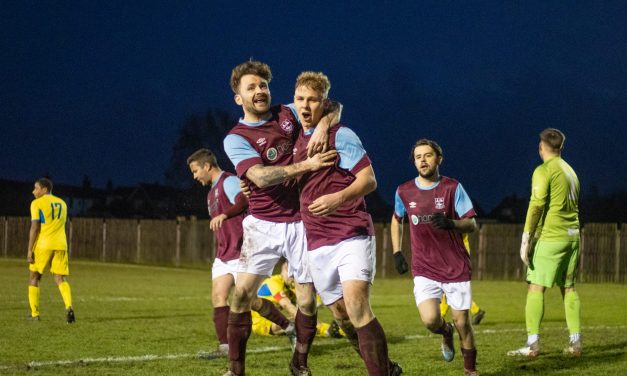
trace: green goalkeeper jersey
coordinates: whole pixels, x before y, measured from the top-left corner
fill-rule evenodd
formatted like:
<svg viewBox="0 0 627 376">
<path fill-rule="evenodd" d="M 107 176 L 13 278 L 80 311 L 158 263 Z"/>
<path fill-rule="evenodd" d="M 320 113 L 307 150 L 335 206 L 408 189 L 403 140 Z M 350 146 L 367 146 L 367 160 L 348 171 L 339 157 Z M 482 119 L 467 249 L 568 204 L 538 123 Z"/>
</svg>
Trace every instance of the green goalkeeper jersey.
<svg viewBox="0 0 627 376">
<path fill-rule="evenodd" d="M 579 239 L 579 223 L 578 212 L 579 190 L 579 181 L 575 172 L 561 157 L 557 156 L 546 161 L 535 169 L 532 179 L 532 191 L 524 231 L 531 233 L 535 233 L 535 237 L 541 240 L 556 241 L 570 241 Z M 539 221 L 535 216 L 540 215 Z M 537 223 L 536 229 L 533 227 Z"/>
</svg>

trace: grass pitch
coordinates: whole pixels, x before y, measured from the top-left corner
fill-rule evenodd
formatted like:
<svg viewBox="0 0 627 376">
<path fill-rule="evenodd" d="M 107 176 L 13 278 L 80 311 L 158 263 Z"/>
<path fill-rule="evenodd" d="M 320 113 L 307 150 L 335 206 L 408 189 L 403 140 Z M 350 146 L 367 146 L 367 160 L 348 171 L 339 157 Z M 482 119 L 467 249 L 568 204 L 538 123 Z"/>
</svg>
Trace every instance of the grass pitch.
<svg viewBox="0 0 627 376">
<path fill-rule="evenodd" d="M 41 284 L 41 322 L 28 322 L 27 279 L 28 273 L 25 260 L 0 259 L 0 284 L 3 288 L 0 309 L 0 374 L 23 375 L 197 375 L 221 375 L 227 364 L 226 358 L 204 360 L 197 357 L 199 351 L 213 351 L 217 346 L 212 327 L 210 297 L 210 274 L 208 270 L 171 268 L 72 261 L 70 278 L 77 320 L 75 325 L 66 325 L 61 297 L 50 275 L 45 275 Z M 507 351 L 520 347 L 526 339 L 524 324 L 525 284 L 521 282 L 478 282 L 472 283 L 475 300 L 487 313 L 482 323 L 475 328 L 478 353 L 478 369 L 482 375 L 624 375 L 627 368 L 627 286 L 611 284 L 584 284 L 578 287 L 582 302 L 584 355 L 578 359 L 561 355 L 561 349 L 568 343 L 561 298 L 557 289 L 548 291 L 542 334 L 542 354 L 534 359 L 512 359 L 505 355 Z M 457 356 L 452 363 L 442 362 L 439 350 L 440 337 L 429 334 L 421 323 L 413 299 L 411 278 L 376 280 L 372 293 L 372 306 L 386 332 L 391 357 L 402 365 L 407 375 L 459 375 L 463 373 L 459 345 L 456 337 Z M 315 375 L 366 375 L 363 363 L 344 340 L 316 339 L 309 364 Z M 285 337 L 260 337 L 253 334 L 248 343 L 247 375 L 288 375 L 287 364 L 291 354 Z M 319 316 L 321 320 L 330 321 L 330 313 L 322 307 Z"/>
</svg>

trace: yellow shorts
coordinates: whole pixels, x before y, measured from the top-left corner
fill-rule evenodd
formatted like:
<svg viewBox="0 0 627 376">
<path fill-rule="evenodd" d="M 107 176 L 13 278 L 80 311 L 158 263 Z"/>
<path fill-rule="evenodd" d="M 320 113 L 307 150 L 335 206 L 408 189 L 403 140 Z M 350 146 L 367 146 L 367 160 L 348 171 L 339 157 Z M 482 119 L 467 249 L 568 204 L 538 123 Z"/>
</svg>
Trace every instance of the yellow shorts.
<svg viewBox="0 0 627 376">
<path fill-rule="evenodd" d="M 258 335 L 267 336 L 271 336 L 272 334 L 271 332 L 272 322 L 259 315 L 257 312 L 253 311 L 251 312 L 252 322 L 252 332 Z"/>
<path fill-rule="evenodd" d="M 68 250 L 54 250 L 38 248 L 36 247 L 34 251 L 34 263 L 29 265 L 29 270 L 41 274 L 43 274 L 46 267 L 50 264 L 50 272 L 54 274 L 63 275 L 69 275 L 68 256 Z"/>
</svg>

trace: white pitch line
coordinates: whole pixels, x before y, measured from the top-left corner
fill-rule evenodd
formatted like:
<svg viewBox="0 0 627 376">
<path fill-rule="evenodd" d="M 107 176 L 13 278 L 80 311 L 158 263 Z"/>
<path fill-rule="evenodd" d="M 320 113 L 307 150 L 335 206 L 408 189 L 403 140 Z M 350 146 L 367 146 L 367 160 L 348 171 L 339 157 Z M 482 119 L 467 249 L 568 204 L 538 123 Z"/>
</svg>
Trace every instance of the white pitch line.
<svg viewBox="0 0 627 376">
<path fill-rule="evenodd" d="M 198 358 L 202 354 L 208 353 L 201 351 L 195 354 L 189 353 L 158 355 L 151 354 L 136 356 L 114 356 L 94 358 L 85 358 L 72 360 L 34 361 L 20 365 L 0 365 L 0 370 L 16 369 L 25 367 L 30 368 L 65 365 L 79 365 L 95 363 L 107 363 L 130 362 L 161 360 L 169 360 L 185 358 Z M 247 350 L 247 353 L 265 353 L 292 349 L 288 346 L 269 346 L 257 348 Z M 475 332 L 482 334 L 498 334 L 514 332 L 525 332 L 525 328 L 513 328 L 511 329 L 490 329 L 476 330 Z M 583 327 L 582 329 L 587 331 L 594 330 L 627 329 L 627 325 L 619 326 L 593 326 Z M 426 335 L 414 335 L 402 336 L 403 340 L 410 340 L 430 338 L 437 336 L 432 334 Z M 323 347 L 337 343 L 333 340 L 328 340 L 323 342 L 318 342 L 316 346 Z M 547 327 L 542 330 L 558 330 L 562 331 L 567 329 L 560 327 Z M 221 358 L 226 359 L 226 357 L 216 357 L 216 359 Z"/>
</svg>

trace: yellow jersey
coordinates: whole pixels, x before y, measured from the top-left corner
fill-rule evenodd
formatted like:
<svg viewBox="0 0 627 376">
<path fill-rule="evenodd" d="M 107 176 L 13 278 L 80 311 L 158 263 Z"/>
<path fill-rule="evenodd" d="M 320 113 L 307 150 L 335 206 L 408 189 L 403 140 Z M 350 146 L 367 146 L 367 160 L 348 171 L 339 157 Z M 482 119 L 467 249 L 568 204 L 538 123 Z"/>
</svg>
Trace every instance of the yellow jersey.
<svg viewBox="0 0 627 376">
<path fill-rule="evenodd" d="M 65 228 L 67 217 L 67 205 L 62 199 L 51 194 L 47 194 L 32 201 L 30 208 L 31 216 L 31 221 L 39 221 L 41 225 L 40 232 L 36 241 L 36 248 L 59 250 L 67 250 L 67 241 Z"/>
</svg>

